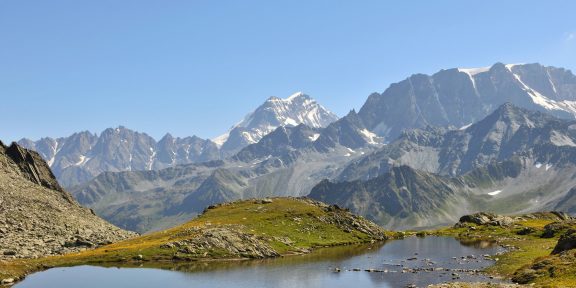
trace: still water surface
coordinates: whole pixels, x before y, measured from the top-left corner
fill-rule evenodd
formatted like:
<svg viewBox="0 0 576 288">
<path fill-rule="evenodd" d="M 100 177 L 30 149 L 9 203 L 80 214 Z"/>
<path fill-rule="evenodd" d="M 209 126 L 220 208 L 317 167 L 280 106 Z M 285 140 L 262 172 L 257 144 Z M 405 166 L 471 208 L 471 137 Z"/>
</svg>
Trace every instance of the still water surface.
<svg viewBox="0 0 576 288">
<path fill-rule="evenodd" d="M 423 288 L 430 284 L 451 281 L 455 272 L 461 278 L 457 281 L 495 281 L 482 276 L 453 269 L 481 269 L 491 265 L 492 261 L 484 259 L 481 255 L 498 253 L 501 248 L 483 243 L 463 244 L 453 238 L 443 237 L 432 237 L 420 238 L 412 237 L 403 240 L 391 241 L 384 244 L 355 246 L 321 249 L 309 255 L 284 257 L 279 259 L 221 262 L 198 262 L 165 267 L 161 269 L 147 268 L 110 268 L 91 266 L 81 266 L 66 268 L 55 268 L 31 275 L 14 287 L 19 288 L 57 287 L 64 288 L 117 288 L 134 288 L 169 287 L 173 288 L 204 287 L 216 288 L 225 287 L 276 288 L 291 287 L 328 287 L 332 288 L 345 287 L 405 287 L 411 283 Z M 408 272 L 415 268 L 435 268 L 440 271 L 427 272 L 421 271 L 416 273 Z M 373 269 L 385 272 L 366 272 L 365 269 Z M 342 272 L 334 272 L 335 268 L 340 268 Z"/>
</svg>

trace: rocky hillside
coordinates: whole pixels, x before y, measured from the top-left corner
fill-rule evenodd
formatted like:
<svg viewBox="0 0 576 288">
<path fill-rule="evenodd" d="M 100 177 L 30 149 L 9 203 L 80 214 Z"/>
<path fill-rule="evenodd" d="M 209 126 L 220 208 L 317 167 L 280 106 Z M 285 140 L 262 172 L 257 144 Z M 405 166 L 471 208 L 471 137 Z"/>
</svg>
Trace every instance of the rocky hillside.
<svg viewBox="0 0 576 288">
<path fill-rule="evenodd" d="M 124 231 L 106 222 L 98 217 L 90 210 L 81 206 L 66 192 L 61 188 L 47 165 L 38 153 L 23 148 L 14 143 L 8 147 L 0 142 L 0 258 L 27 258 L 68 253 L 115 242 L 135 236 L 134 233 Z"/>
</svg>

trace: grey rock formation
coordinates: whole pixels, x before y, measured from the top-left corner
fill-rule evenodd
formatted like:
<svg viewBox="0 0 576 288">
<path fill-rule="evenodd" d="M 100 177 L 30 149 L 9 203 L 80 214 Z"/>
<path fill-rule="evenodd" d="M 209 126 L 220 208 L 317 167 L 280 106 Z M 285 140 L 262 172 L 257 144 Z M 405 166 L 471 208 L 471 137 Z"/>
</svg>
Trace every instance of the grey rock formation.
<svg viewBox="0 0 576 288">
<path fill-rule="evenodd" d="M 365 216 L 374 221 L 387 227 L 403 228 L 410 227 L 427 227 L 454 222 L 455 215 L 466 213 L 466 198 L 461 194 L 468 188 L 462 182 L 455 179 L 446 178 L 429 173 L 415 170 L 407 166 L 393 167 L 389 172 L 378 177 L 365 181 L 358 180 L 350 182 L 340 182 L 336 183 L 326 180 L 321 182 L 311 190 L 309 197 L 328 203 L 335 203 L 342 207 L 350 208 L 352 212 Z"/>
</svg>

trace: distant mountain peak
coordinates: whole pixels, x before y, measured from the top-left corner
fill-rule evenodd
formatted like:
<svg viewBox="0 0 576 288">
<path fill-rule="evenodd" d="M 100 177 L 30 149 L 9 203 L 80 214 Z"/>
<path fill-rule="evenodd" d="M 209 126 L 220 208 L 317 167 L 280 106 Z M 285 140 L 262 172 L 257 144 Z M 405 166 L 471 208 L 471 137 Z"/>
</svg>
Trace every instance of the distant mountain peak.
<svg viewBox="0 0 576 288">
<path fill-rule="evenodd" d="M 174 138 L 171 133 L 167 132 L 169 133 L 167 133 L 158 141 L 162 141 L 171 140 L 171 142 Z"/>
<path fill-rule="evenodd" d="M 241 121 L 235 125 L 226 133 L 211 140 L 219 145 L 225 154 L 231 154 L 250 144 L 256 143 L 266 135 L 281 126 L 297 126 L 300 124 L 304 124 L 313 128 L 318 128 L 325 127 L 339 118 L 336 115 L 328 110 L 308 95 L 302 92 L 296 92 L 286 98 L 272 97 L 268 98 L 265 102 L 248 115 Z"/>
</svg>

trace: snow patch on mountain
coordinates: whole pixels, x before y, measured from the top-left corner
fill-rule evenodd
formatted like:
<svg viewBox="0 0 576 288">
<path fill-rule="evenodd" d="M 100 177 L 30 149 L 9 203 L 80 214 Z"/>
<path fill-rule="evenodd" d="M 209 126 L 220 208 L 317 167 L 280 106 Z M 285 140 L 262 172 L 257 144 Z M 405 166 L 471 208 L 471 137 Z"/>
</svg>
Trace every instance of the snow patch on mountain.
<svg viewBox="0 0 576 288">
<path fill-rule="evenodd" d="M 364 136 L 365 136 L 367 143 L 373 145 L 378 145 L 380 137 L 366 129 L 363 129 L 359 132 Z"/>
<path fill-rule="evenodd" d="M 79 156 L 80 160 L 78 162 L 73 165 L 77 166 L 82 166 L 91 159 L 91 158 L 84 155 L 81 155 Z"/>
<path fill-rule="evenodd" d="M 569 100 L 558 101 L 552 100 L 529 86 L 522 80 L 520 76 L 512 71 L 512 68 L 519 64 L 509 64 L 504 66 L 512 73 L 515 78 L 521 85 L 523 90 L 526 91 L 531 98 L 534 103 L 548 110 L 556 110 L 567 111 L 573 114 L 576 114 L 576 101 L 567 101 Z"/>
<path fill-rule="evenodd" d="M 481 67 L 479 68 L 458 68 L 458 71 L 464 73 L 468 75 L 470 79 L 475 90 L 477 89 L 476 86 L 476 82 L 474 76 L 481 73 L 487 72 L 489 71 L 491 67 Z"/>
<path fill-rule="evenodd" d="M 542 163 L 537 162 L 534 166 L 537 168 L 541 168 L 542 167 Z"/>
<path fill-rule="evenodd" d="M 465 73 L 471 76 L 473 76 L 477 74 L 489 71 L 491 67 L 489 65 L 488 67 L 472 68 L 458 68 L 458 71 L 461 72 Z"/>
<path fill-rule="evenodd" d="M 52 167 L 55 161 L 56 155 L 57 155 L 59 151 L 58 146 L 59 145 L 58 141 L 52 141 L 55 143 L 52 146 L 52 152 L 53 152 L 52 156 L 47 162 L 48 166 L 51 167 Z"/>
<path fill-rule="evenodd" d="M 315 141 L 319 138 L 320 134 L 318 133 L 316 133 L 314 134 L 310 136 L 309 135 L 309 139 L 313 142 Z"/>
<path fill-rule="evenodd" d="M 488 195 L 493 196 L 500 194 L 502 191 L 503 190 L 498 190 L 491 192 L 487 193 Z"/>
<path fill-rule="evenodd" d="M 473 125 L 473 123 L 469 123 L 469 124 L 463 126 L 458 129 L 460 130 L 465 130 Z"/>
</svg>

